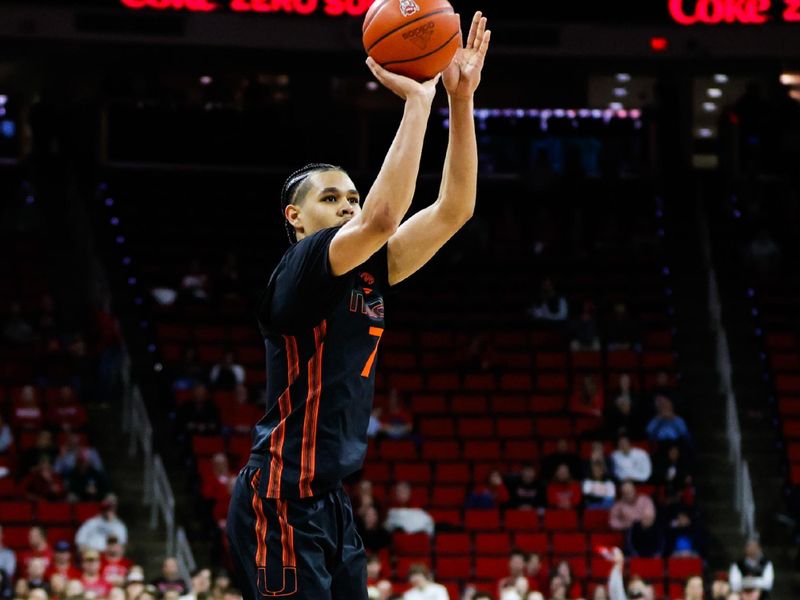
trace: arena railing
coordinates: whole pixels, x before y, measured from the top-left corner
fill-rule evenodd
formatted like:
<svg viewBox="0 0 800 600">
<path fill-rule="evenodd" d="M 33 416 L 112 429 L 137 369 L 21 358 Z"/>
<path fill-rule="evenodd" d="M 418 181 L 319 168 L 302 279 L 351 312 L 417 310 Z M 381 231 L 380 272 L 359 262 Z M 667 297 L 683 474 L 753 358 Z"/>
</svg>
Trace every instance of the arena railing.
<svg viewBox="0 0 800 600">
<path fill-rule="evenodd" d="M 749 538 L 757 537 L 755 522 L 756 509 L 748 463 L 742 456 L 742 436 L 738 413 L 738 407 L 732 381 L 733 372 L 727 335 L 722 320 L 722 310 L 716 273 L 712 263 L 711 248 L 707 221 L 702 211 L 699 218 L 705 266 L 708 280 L 708 307 L 712 331 L 716 337 L 716 365 L 720 380 L 720 391 L 725 399 L 726 432 L 729 448 L 729 459 L 734 468 L 734 503 L 741 520 L 740 527 L 742 534 Z"/>
<path fill-rule="evenodd" d="M 185 531 L 182 527 L 176 527 L 174 495 L 167 474 L 160 456 L 153 452 L 153 432 L 147 409 L 138 387 L 132 383 L 129 354 L 125 350 L 122 371 L 123 391 L 122 430 L 130 436 L 128 450 L 130 456 L 136 456 L 140 450 L 143 458 L 144 483 L 143 503 L 150 506 L 150 528 L 154 530 L 159 527 L 159 514 L 164 523 L 166 555 L 176 557 L 181 575 L 187 582 L 196 565 Z"/>
</svg>

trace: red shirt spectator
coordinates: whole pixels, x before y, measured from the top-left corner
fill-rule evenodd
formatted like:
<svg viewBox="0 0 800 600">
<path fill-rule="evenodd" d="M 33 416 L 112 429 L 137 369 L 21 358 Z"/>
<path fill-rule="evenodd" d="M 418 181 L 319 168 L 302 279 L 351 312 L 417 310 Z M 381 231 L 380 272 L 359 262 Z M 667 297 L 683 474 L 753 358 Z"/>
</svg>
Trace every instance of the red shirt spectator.
<svg viewBox="0 0 800 600">
<path fill-rule="evenodd" d="M 134 563 L 129 559 L 124 556 L 124 547 L 116 536 L 108 536 L 106 549 L 101 557 L 100 576 L 113 586 L 123 586 L 127 575 Z"/>
<path fill-rule="evenodd" d="M 59 390 L 59 396 L 55 401 L 51 402 L 48 410 L 47 417 L 48 422 L 53 426 L 65 430 L 74 430 L 83 428 L 87 420 L 87 415 L 85 407 L 75 398 L 74 390 L 69 386 L 62 386 Z"/>
<path fill-rule="evenodd" d="M 233 390 L 234 402 L 221 407 L 221 415 L 223 424 L 237 432 L 242 433 L 250 433 L 255 423 L 262 417 L 264 412 L 261 408 L 249 403 L 247 386 L 240 384 Z"/>
<path fill-rule="evenodd" d="M 40 458 L 38 465 L 21 481 L 20 487 L 26 497 L 31 500 L 62 501 L 66 496 L 66 488 L 61 478 L 54 470 L 48 457 L 45 455 Z"/>
<path fill-rule="evenodd" d="M 30 528 L 28 535 L 29 549 L 19 553 L 18 558 L 18 564 L 17 573 L 27 573 L 27 565 L 30 560 L 34 558 L 43 558 L 46 562 L 45 570 L 48 570 L 53 560 L 53 552 L 47 542 L 44 530 L 38 526 L 34 526 Z"/>
<path fill-rule="evenodd" d="M 25 386 L 21 389 L 19 399 L 14 402 L 11 418 L 12 423 L 17 429 L 28 431 L 35 431 L 41 429 L 44 421 L 44 414 L 36 399 L 35 389 L 31 386 Z"/>
<path fill-rule="evenodd" d="M 79 579 L 82 573 L 77 569 L 73 563 L 70 542 L 63 540 L 56 542 L 53 548 L 54 552 L 52 562 L 47 572 L 48 581 L 52 575 L 57 574 L 64 576 L 66 580 Z"/>
<path fill-rule="evenodd" d="M 602 388 L 596 384 L 595 378 L 591 375 L 586 375 L 580 381 L 578 385 L 576 385 L 570 400 L 570 411 L 577 414 L 585 415 L 595 417 L 602 417 L 604 409 L 604 396 Z"/>
<path fill-rule="evenodd" d="M 82 569 L 82 574 L 80 580 L 84 587 L 85 592 L 89 592 L 93 593 L 95 597 L 107 597 L 112 586 L 100 573 L 100 554 L 95 550 L 85 550 L 82 555 L 81 565 Z"/>
<path fill-rule="evenodd" d="M 509 493 L 503 481 L 502 476 L 498 471 L 493 471 L 488 475 L 486 483 L 477 487 L 470 496 L 468 503 L 473 505 L 477 508 L 484 506 L 498 507 L 506 504 L 509 500 Z"/>
<path fill-rule="evenodd" d="M 554 508 L 563 509 L 570 509 L 579 506 L 582 498 L 581 487 L 578 482 L 573 481 L 569 468 L 566 464 L 562 464 L 557 467 L 553 482 L 548 485 L 547 489 L 548 505 Z"/>
</svg>

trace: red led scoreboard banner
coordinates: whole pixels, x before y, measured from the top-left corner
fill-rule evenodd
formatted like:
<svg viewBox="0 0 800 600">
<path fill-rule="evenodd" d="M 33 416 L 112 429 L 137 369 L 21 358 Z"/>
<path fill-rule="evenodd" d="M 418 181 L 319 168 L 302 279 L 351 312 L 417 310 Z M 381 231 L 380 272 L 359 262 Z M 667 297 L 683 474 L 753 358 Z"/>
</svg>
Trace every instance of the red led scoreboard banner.
<svg viewBox="0 0 800 600">
<path fill-rule="evenodd" d="M 122 4 L 128 8 L 137 10 L 144 9 L 166 10 L 192 12 L 212 12 L 231 11 L 241 13 L 275 13 L 305 15 L 322 14 L 333 16 L 360 16 L 365 14 L 374 0 L 121 0 Z"/>
<path fill-rule="evenodd" d="M 699 24 L 713 25 L 728 24 L 760 25 L 771 22 L 800 23 L 800 0 L 669 0 L 669 11 L 672 18 L 678 24 L 687 26 Z"/>
</svg>

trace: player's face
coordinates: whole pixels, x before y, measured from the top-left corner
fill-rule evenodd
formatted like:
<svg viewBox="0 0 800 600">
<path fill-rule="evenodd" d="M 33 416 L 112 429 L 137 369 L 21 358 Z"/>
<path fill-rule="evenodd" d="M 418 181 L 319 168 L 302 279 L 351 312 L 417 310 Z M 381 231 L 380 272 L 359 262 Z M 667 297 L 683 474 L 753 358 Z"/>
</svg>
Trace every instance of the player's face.
<svg viewBox="0 0 800 600">
<path fill-rule="evenodd" d="M 341 226 L 360 213 L 360 198 L 354 184 L 348 175 L 340 171 L 327 171 L 316 173 L 309 177 L 309 185 L 302 199 L 298 199 L 298 204 L 287 207 L 287 217 L 297 230 L 299 240 L 323 229 Z"/>
</svg>

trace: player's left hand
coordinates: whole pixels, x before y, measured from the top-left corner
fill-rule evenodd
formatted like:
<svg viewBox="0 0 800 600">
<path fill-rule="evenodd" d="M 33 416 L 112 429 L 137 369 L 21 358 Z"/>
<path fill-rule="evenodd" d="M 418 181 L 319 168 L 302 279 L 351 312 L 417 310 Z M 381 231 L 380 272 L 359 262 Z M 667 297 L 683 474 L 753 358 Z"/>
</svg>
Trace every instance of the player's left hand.
<svg viewBox="0 0 800 600">
<path fill-rule="evenodd" d="M 446 91 L 451 97 L 468 98 L 472 97 L 481 80 L 481 73 L 490 42 L 491 31 L 486 29 L 487 20 L 479 10 L 474 15 L 465 47 L 458 49 L 451 63 L 443 73 L 443 81 Z"/>
</svg>

